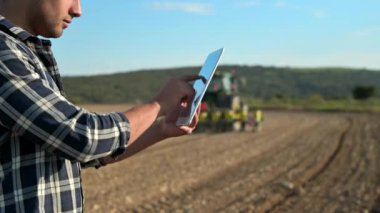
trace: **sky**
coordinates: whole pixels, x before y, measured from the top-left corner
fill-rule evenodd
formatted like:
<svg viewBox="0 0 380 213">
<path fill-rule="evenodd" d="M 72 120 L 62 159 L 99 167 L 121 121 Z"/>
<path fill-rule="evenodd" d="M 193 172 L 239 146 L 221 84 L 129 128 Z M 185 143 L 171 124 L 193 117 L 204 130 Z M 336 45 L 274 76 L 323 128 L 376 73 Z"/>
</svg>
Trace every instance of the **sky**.
<svg viewBox="0 0 380 213">
<path fill-rule="evenodd" d="M 181 67 L 188 66 L 201 66 L 209 53 L 222 47 L 226 48 L 220 64 L 307 67 L 348 67 L 380 70 L 380 0 L 214 0 L 182 1 L 120 0 L 82 0 L 82 17 L 75 19 L 60 39 L 53 39 L 53 48 L 62 76 L 106 74 L 110 73 L 148 69 Z"/>
</svg>

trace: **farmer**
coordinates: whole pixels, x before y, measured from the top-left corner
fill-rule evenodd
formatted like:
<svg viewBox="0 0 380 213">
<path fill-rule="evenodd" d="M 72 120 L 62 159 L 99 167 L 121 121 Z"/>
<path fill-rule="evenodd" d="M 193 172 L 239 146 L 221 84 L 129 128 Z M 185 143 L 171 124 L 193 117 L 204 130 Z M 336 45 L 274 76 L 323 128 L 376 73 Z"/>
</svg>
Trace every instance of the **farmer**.
<svg viewBox="0 0 380 213">
<path fill-rule="evenodd" d="M 188 82 L 199 78 L 193 75 L 170 80 L 151 101 L 133 108 L 125 112 L 116 112 L 103 115 L 94 114 L 74 105 L 66 99 L 56 62 L 51 51 L 51 42 L 37 37 L 58 38 L 74 19 L 81 16 L 80 0 L 0 0 L 0 212 L 83 212 L 82 187 L 80 173 L 82 167 L 99 167 L 122 160 L 165 138 L 190 134 L 194 129 L 198 121 L 199 110 L 191 125 L 178 127 L 175 124 L 179 110 L 194 96 L 194 91 Z"/>
<path fill-rule="evenodd" d="M 256 111 L 255 109 L 254 116 L 255 121 L 254 126 L 255 128 L 254 129 L 255 131 L 260 132 L 262 129 L 262 124 L 264 120 L 264 117 L 262 111 L 259 109 L 257 109 Z"/>
</svg>

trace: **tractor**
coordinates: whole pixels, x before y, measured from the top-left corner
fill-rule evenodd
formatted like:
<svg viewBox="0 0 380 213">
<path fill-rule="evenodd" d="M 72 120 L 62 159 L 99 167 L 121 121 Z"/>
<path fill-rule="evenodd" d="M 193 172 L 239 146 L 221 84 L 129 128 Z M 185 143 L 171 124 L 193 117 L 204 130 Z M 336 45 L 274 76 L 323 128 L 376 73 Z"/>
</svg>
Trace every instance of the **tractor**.
<svg viewBox="0 0 380 213">
<path fill-rule="evenodd" d="M 238 95 L 238 79 L 234 70 L 229 72 L 216 72 L 209 86 L 201 103 L 201 111 L 197 130 L 200 132 L 216 132 L 239 131 L 252 129 L 253 125 L 252 118 L 250 118 L 249 108 L 247 104 L 242 101 Z"/>
</svg>

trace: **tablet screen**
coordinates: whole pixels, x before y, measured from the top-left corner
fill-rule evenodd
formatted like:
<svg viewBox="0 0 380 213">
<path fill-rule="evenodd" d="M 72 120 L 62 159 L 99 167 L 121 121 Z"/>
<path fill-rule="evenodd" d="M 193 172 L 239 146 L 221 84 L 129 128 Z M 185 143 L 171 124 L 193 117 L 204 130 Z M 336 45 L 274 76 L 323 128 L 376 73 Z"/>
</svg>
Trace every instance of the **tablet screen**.
<svg viewBox="0 0 380 213">
<path fill-rule="evenodd" d="M 198 75 L 201 76 L 201 79 L 196 80 L 193 85 L 193 87 L 195 91 L 195 95 L 191 105 L 181 112 L 180 116 L 177 121 L 177 125 L 189 125 L 191 122 L 193 117 L 194 117 L 196 110 L 200 103 L 210 82 L 215 71 L 221 56 L 224 50 L 222 47 L 221 49 L 220 49 L 209 54 Z"/>
</svg>

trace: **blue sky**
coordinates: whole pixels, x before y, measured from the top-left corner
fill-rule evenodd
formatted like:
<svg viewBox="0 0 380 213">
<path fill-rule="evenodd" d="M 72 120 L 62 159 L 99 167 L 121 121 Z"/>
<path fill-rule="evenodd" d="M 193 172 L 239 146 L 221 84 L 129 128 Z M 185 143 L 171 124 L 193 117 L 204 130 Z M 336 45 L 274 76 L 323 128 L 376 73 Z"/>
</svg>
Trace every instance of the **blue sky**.
<svg viewBox="0 0 380 213">
<path fill-rule="evenodd" d="M 375 69 L 380 70 L 380 0 L 316 0 L 312 1 L 290 0 L 220 0 L 178 1 L 122 0 L 82 0 L 83 16 L 73 22 L 61 38 L 53 40 L 53 47 L 62 75 L 89 75 L 155 68 L 164 68 L 201 65 L 208 53 L 221 47 L 225 47 L 225 52 L 221 64 L 264 65 L 306 67 L 316 67 L 337 66 Z"/>
</svg>

